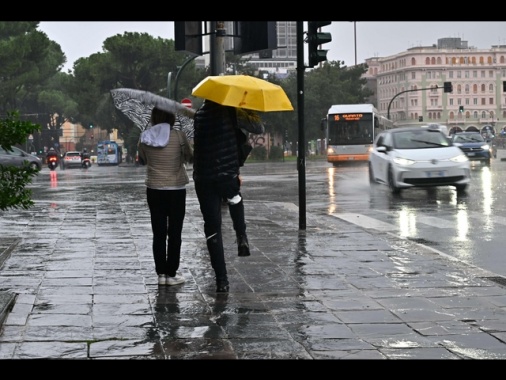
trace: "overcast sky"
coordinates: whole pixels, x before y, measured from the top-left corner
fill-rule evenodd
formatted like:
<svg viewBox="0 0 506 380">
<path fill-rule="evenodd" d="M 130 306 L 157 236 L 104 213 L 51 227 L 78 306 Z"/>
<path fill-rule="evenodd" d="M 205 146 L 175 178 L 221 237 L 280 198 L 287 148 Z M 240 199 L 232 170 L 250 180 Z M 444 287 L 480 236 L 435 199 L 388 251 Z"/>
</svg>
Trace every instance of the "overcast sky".
<svg viewBox="0 0 506 380">
<path fill-rule="evenodd" d="M 347 66 L 355 65 L 355 55 L 357 63 L 363 63 L 366 58 L 387 56 L 399 53 L 416 46 L 429 46 L 437 43 L 438 38 L 457 37 L 468 42 L 468 46 L 476 47 L 480 49 L 487 49 L 494 45 L 506 45 L 506 22 L 457 22 L 453 21 L 423 22 L 401 22 L 397 21 L 361 22 L 335 21 L 329 26 L 323 28 L 322 32 L 330 32 L 333 41 L 321 47 L 329 50 L 327 56 L 329 60 L 343 60 Z M 137 22 L 99 21 L 77 22 L 55 21 L 57 22 L 40 22 L 39 29 L 47 34 L 49 38 L 60 45 L 67 58 L 63 72 L 72 69 L 74 61 L 81 57 L 87 57 L 102 50 L 103 41 L 111 36 L 128 32 L 147 33 L 154 36 L 170 39 L 174 39 L 174 27 L 173 22 Z"/>
</svg>

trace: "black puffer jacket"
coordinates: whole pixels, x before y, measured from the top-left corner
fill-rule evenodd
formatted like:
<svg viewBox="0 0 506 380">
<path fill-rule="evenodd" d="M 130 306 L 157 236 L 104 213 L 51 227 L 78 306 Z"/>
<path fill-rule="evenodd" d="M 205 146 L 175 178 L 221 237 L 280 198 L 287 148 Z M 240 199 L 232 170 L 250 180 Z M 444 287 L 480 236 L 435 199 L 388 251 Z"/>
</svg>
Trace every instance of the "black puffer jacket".
<svg viewBox="0 0 506 380">
<path fill-rule="evenodd" d="M 193 179 L 196 181 L 220 181 L 237 177 L 239 172 L 238 147 L 235 128 L 235 108 L 220 105 L 206 99 L 203 104 L 194 115 L 194 150 Z"/>
</svg>

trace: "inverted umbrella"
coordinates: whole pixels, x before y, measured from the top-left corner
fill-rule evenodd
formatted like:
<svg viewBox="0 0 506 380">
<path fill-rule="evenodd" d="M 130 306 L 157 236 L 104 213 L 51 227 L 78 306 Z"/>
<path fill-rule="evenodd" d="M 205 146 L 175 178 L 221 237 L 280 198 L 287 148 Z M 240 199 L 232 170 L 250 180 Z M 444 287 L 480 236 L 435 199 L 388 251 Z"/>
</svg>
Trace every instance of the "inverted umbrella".
<svg viewBox="0 0 506 380">
<path fill-rule="evenodd" d="M 289 111 L 293 110 L 293 106 L 281 86 L 274 84 L 262 79 L 246 75 L 223 75 L 221 76 L 208 76 L 193 88 L 192 95 L 198 97 L 210 100 L 222 105 L 259 111 L 263 112 L 280 111 Z"/>
<path fill-rule="evenodd" d="M 190 139 L 193 138 L 193 117 L 196 111 L 174 100 L 145 91 L 135 89 L 123 88 L 110 90 L 115 107 L 121 111 L 143 131 L 150 126 L 151 110 L 156 107 L 175 114 L 176 116 L 176 122 L 174 128 L 183 130 Z"/>
</svg>

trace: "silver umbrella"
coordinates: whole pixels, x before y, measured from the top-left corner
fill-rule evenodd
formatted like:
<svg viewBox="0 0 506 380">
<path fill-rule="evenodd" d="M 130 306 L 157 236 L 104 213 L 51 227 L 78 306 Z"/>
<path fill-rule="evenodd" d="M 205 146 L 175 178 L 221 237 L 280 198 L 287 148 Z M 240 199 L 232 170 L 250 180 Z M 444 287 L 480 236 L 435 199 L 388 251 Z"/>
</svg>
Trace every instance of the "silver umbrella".
<svg viewBox="0 0 506 380">
<path fill-rule="evenodd" d="M 174 100 L 146 91 L 127 88 L 118 88 L 110 91 L 115 107 L 121 111 L 140 128 L 141 132 L 150 126 L 151 110 L 156 107 L 175 114 L 176 116 L 176 122 L 174 128 L 183 130 L 190 140 L 193 138 L 193 118 L 196 111 Z"/>
</svg>

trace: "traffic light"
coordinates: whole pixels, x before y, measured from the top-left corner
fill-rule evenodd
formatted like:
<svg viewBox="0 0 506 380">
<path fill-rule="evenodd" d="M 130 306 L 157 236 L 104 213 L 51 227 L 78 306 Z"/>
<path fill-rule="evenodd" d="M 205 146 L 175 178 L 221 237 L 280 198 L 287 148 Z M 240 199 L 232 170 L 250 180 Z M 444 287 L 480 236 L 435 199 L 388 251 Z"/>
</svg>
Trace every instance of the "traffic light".
<svg viewBox="0 0 506 380">
<path fill-rule="evenodd" d="M 459 107 L 459 111 L 460 113 L 464 112 L 464 106 L 462 105 L 460 106 Z"/>
<path fill-rule="evenodd" d="M 503 92 L 506 92 L 506 81 L 503 81 Z"/>
<path fill-rule="evenodd" d="M 277 48 L 277 32 L 276 21 L 234 21 L 234 29 L 235 31 L 233 40 L 234 44 L 234 54 L 239 55 L 255 52 L 259 52 L 260 58 L 272 58 L 272 50 Z"/>
<path fill-rule="evenodd" d="M 326 26 L 331 24 L 331 21 L 308 21 L 308 32 L 307 37 L 308 47 L 309 67 L 311 68 L 317 65 L 319 62 L 327 60 L 327 50 L 323 50 L 319 49 L 320 45 L 333 41 L 330 33 L 323 33 L 318 31 L 321 27 Z"/>
<path fill-rule="evenodd" d="M 202 41 L 203 37 L 202 28 L 202 21 L 174 21 L 175 49 L 177 51 L 186 51 L 198 55 L 203 55 L 203 45 Z"/>
<path fill-rule="evenodd" d="M 444 82 L 444 92 L 447 93 L 451 93 L 453 90 L 452 82 Z"/>
<path fill-rule="evenodd" d="M 91 122 L 89 125 L 90 130 L 91 129 L 93 129 L 93 125 Z"/>
</svg>

